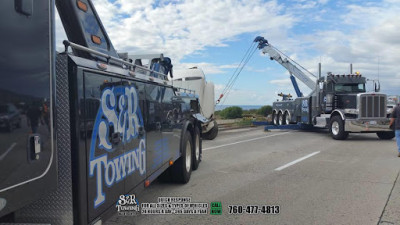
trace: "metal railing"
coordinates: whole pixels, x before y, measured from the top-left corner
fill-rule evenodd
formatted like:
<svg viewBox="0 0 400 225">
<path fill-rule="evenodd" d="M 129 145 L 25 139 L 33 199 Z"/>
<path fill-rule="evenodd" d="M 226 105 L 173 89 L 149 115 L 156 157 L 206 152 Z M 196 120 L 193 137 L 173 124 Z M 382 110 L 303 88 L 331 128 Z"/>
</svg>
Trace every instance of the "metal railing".
<svg viewBox="0 0 400 225">
<path fill-rule="evenodd" d="M 69 51 L 68 50 L 68 46 L 74 49 L 86 52 L 102 57 L 106 58 L 108 64 L 112 61 L 117 63 L 121 63 L 123 65 L 131 67 L 134 71 L 137 68 L 146 71 L 159 75 L 164 79 L 162 80 L 168 80 L 168 75 L 150 69 L 145 67 L 128 62 L 119 58 L 114 57 L 104 53 L 82 46 L 66 40 L 64 40 L 63 43 L 65 47 L 65 52 Z M 126 69 L 130 69 L 128 68 L 123 68 Z"/>
</svg>

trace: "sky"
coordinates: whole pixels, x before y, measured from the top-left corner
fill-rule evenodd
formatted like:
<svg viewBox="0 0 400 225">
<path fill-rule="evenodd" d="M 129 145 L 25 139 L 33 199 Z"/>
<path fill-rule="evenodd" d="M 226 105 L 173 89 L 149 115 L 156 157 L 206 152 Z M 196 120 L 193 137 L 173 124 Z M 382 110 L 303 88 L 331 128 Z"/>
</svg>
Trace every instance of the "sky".
<svg viewBox="0 0 400 225">
<path fill-rule="evenodd" d="M 308 70 L 318 75 L 318 63 L 322 63 L 322 75 L 331 72 L 335 74 L 349 74 L 351 62 L 355 71 L 372 80 L 380 80 L 381 92 L 389 95 L 400 94 L 400 20 L 400 0 L 384 0 L 380 1 L 362 0 L 274 0 L 270 1 L 262 0 L 92 0 L 115 49 L 120 52 L 128 52 L 132 54 L 162 53 L 171 58 L 175 71 L 196 66 L 204 71 L 207 82 L 214 82 L 216 98 L 220 95 L 247 51 L 257 36 L 263 36 L 274 46 Z M 243 69 L 231 91 L 223 100 L 226 105 L 270 105 L 278 98 L 277 93 L 289 93 L 295 95 L 288 73 L 282 66 L 257 50 Z M 66 39 L 60 20 L 57 18 L 56 28 L 57 46 L 61 47 L 62 40 Z M 300 83 L 301 91 L 306 94 L 312 91 Z M 367 90 L 372 91 L 372 81 L 367 83 Z"/>
</svg>

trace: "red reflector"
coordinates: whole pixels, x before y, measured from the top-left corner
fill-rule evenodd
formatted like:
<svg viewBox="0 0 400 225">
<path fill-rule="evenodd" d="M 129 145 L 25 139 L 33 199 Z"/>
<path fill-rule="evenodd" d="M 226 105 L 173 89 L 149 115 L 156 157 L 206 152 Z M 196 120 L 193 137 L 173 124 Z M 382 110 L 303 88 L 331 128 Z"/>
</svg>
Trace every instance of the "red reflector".
<svg viewBox="0 0 400 225">
<path fill-rule="evenodd" d="M 148 180 L 146 180 L 145 183 L 145 187 L 148 187 L 150 185 L 150 181 Z"/>
</svg>

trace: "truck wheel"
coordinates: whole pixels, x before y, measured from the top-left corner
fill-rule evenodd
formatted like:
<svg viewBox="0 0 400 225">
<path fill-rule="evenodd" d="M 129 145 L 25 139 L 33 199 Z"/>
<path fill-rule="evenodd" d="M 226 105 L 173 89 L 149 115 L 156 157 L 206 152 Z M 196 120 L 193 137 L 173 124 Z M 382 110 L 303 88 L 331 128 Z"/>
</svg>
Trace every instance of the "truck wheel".
<svg viewBox="0 0 400 225">
<path fill-rule="evenodd" d="M 335 116 L 331 119 L 330 124 L 330 131 L 333 138 L 334 139 L 339 140 L 343 140 L 347 138 L 348 136 L 348 132 L 345 132 L 344 127 L 344 122 L 341 118 L 340 116 Z"/>
<path fill-rule="evenodd" d="M 216 138 L 218 134 L 218 125 L 216 121 L 215 120 L 213 121 L 214 125 L 212 129 L 206 133 L 203 134 L 204 138 L 210 140 L 212 140 Z"/>
<path fill-rule="evenodd" d="M 194 138 L 194 151 L 192 155 L 194 156 L 192 158 L 193 162 L 193 166 L 192 168 L 193 170 L 197 170 L 199 166 L 201 160 L 202 154 L 202 142 L 200 134 L 200 131 L 198 127 L 195 127 Z"/>
<path fill-rule="evenodd" d="M 272 124 L 274 125 L 278 125 L 278 117 L 276 113 L 275 114 L 275 110 L 272 115 Z"/>
<path fill-rule="evenodd" d="M 279 119 L 278 124 L 280 125 L 284 125 L 284 118 L 282 117 L 284 117 L 281 111 L 278 115 L 278 119 L 279 117 L 278 121 Z"/>
<path fill-rule="evenodd" d="M 395 137 L 395 133 L 390 131 L 388 132 L 378 132 L 376 133 L 379 138 L 383 140 L 389 140 L 394 138 Z"/>
<path fill-rule="evenodd" d="M 190 178 L 192 170 L 192 159 L 193 145 L 192 138 L 189 132 L 187 130 L 184 136 L 182 144 L 181 145 L 181 150 L 182 154 L 181 156 L 176 162 L 173 166 L 173 175 L 174 181 L 185 184 L 186 183 L 190 180 Z"/>
<path fill-rule="evenodd" d="M 291 117 L 290 119 L 290 115 L 287 110 L 284 115 L 285 123 L 285 125 L 289 125 L 290 123 Z"/>
</svg>

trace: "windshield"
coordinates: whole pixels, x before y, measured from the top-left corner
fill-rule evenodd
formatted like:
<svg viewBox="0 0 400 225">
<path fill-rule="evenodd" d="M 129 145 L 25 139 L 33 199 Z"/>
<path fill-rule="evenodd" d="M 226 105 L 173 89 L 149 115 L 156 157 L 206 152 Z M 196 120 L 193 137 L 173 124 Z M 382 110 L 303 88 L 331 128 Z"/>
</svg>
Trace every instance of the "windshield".
<svg viewBox="0 0 400 225">
<path fill-rule="evenodd" d="M 365 84 L 335 84 L 335 92 L 340 93 L 356 93 L 365 92 Z"/>
</svg>

